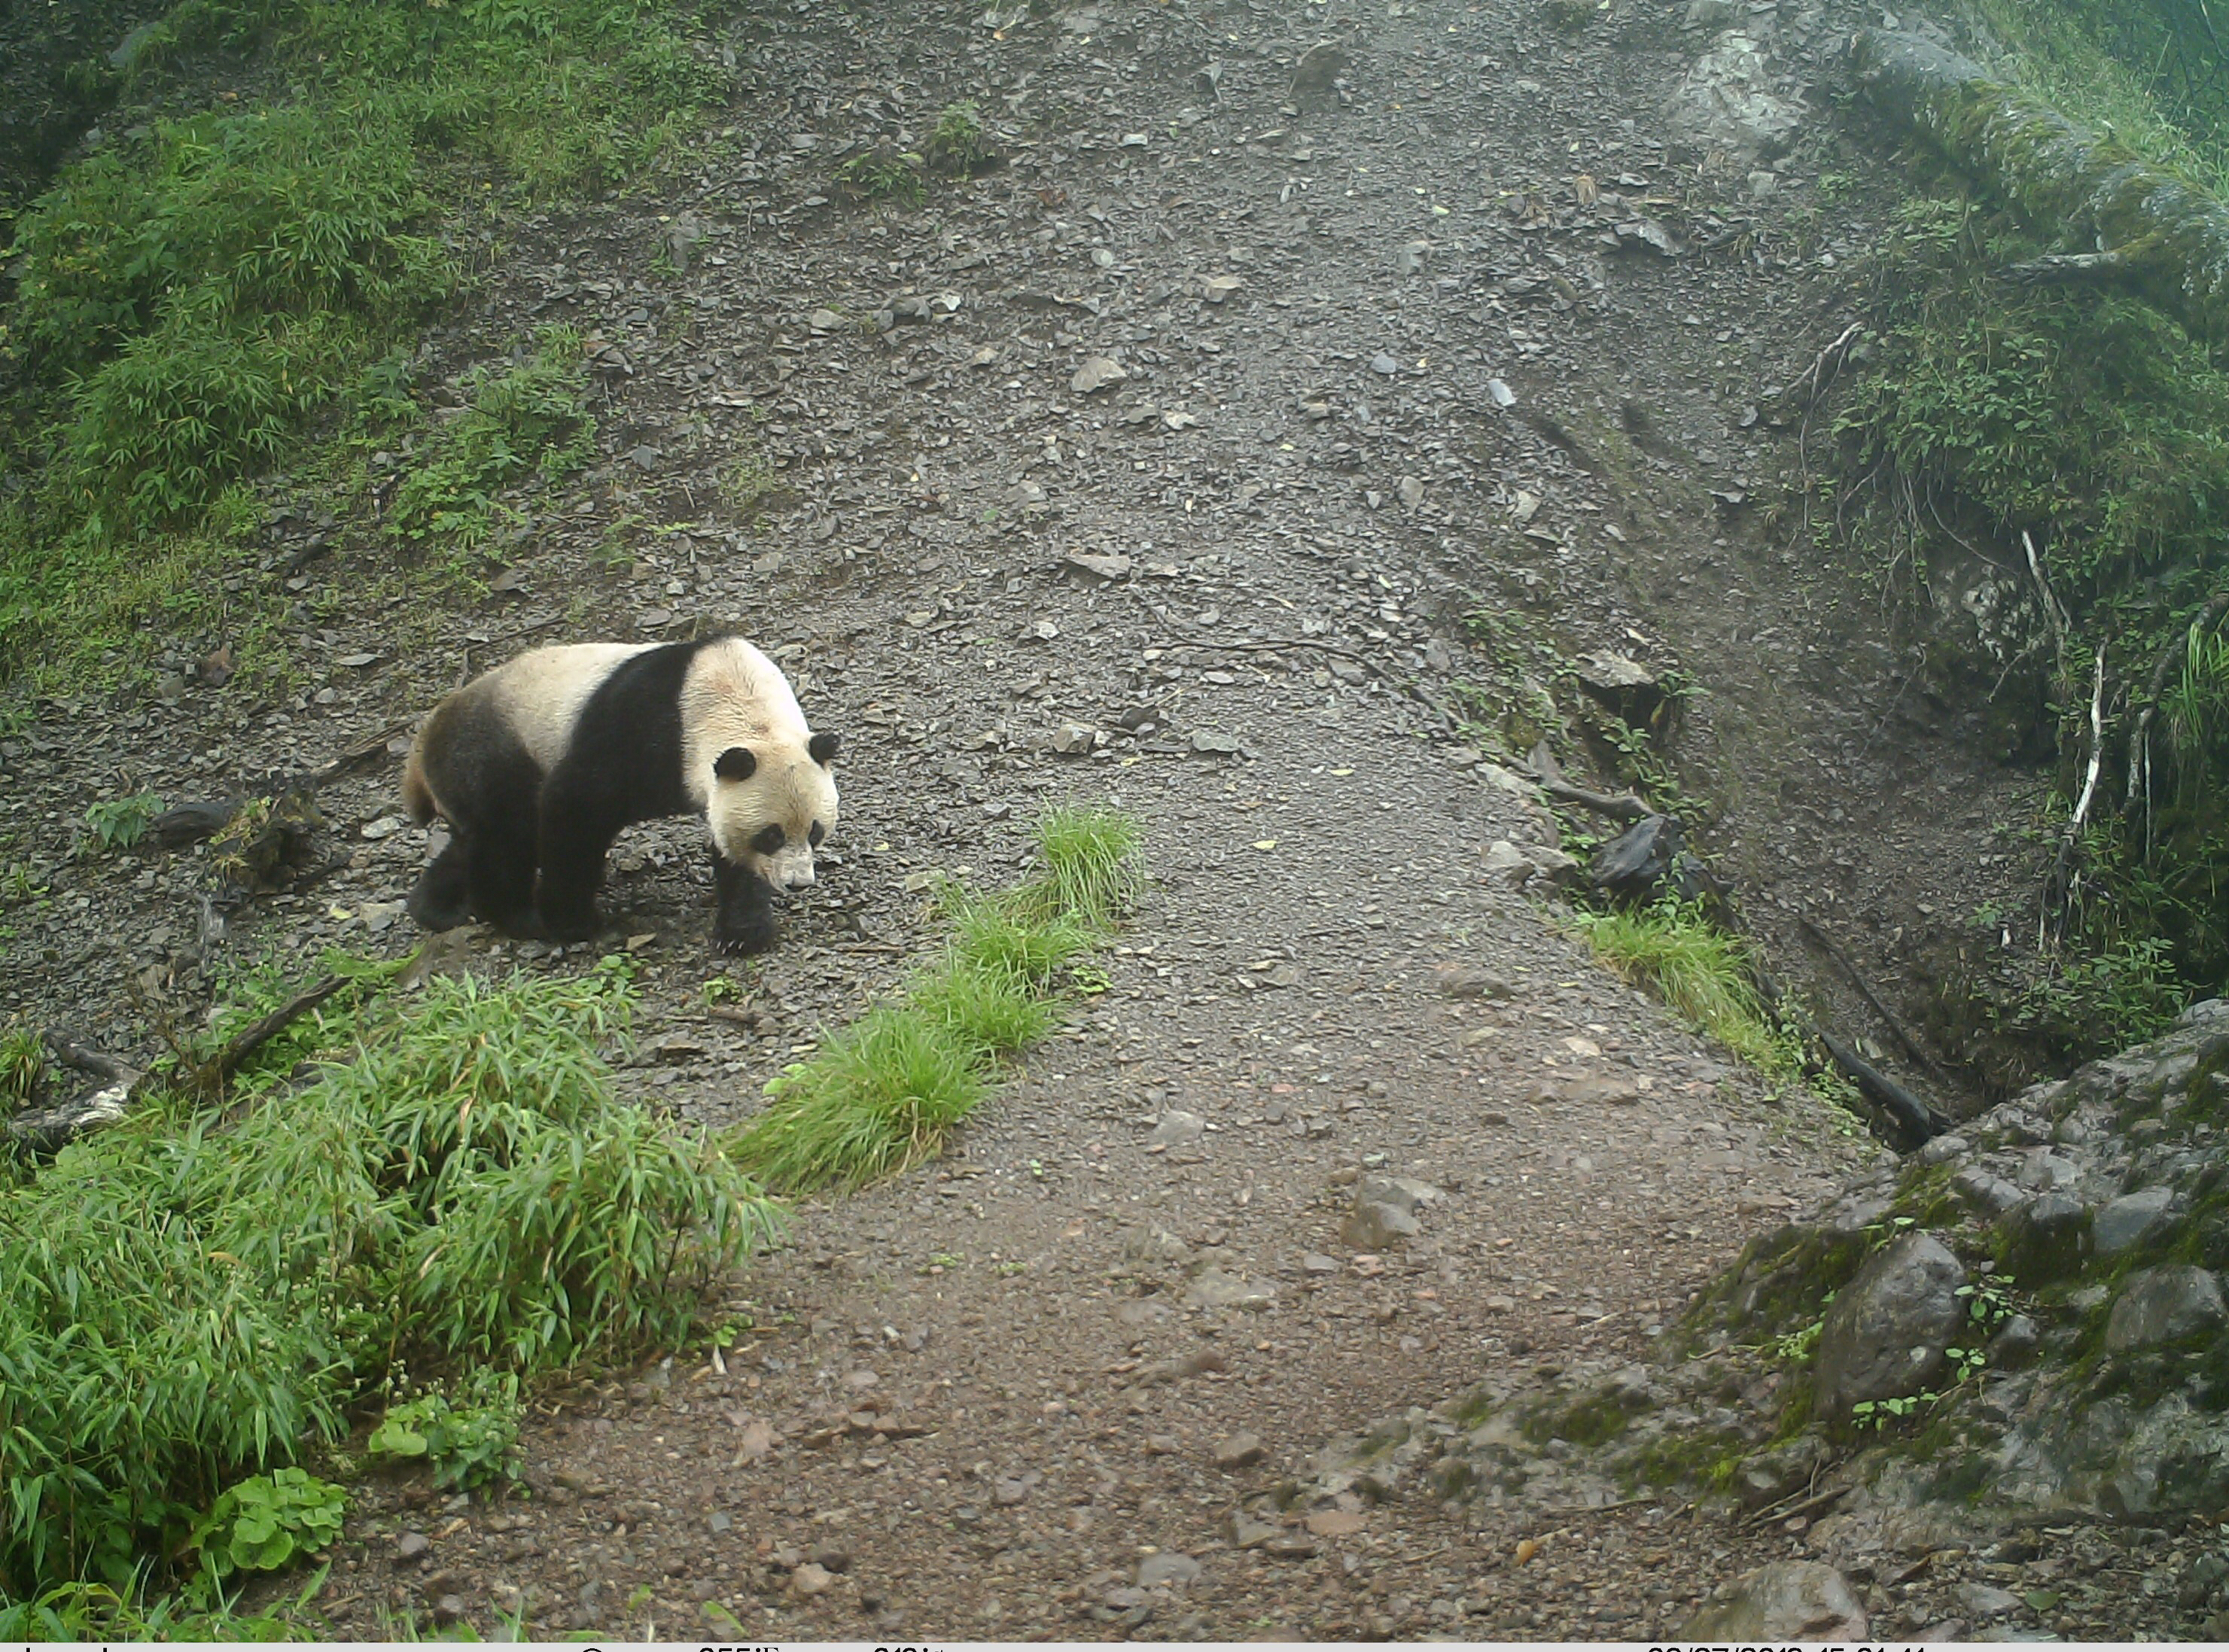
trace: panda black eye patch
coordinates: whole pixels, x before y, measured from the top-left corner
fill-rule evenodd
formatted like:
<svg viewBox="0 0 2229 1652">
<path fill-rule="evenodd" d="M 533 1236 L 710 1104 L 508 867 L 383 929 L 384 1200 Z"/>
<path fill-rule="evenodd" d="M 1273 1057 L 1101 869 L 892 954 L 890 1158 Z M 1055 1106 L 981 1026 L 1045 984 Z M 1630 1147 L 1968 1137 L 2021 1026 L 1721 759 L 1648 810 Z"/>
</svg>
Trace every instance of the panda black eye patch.
<svg viewBox="0 0 2229 1652">
<path fill-rule="evenodd" d="M 787 843 L 787 835 L 782 826 L 775 823 L 768 825 L 756 834 L 751 841 L 751 847 L 755 852 L 765 855 L 770 855 L 780 850 Z"/>
<path fill-rule="evenodd" d="M 821 823 L 816 821 L 813 823 L 808 835 L 808 842 L 810 847 L 817 848 L 824 839 L 825 833 L 825 828 Z"/>
</svg>

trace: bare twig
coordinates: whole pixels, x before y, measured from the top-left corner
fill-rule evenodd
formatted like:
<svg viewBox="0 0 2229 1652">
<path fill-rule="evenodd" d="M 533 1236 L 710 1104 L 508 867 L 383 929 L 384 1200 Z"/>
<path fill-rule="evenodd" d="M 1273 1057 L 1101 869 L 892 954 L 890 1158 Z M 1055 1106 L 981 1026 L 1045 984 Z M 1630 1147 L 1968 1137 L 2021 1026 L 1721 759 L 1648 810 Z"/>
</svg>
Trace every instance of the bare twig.
<svg viewBox="0 0 2229 1652">
<path fill-rule="evenodd" d="M 2045 624 L 2052 637 L 2055 656 L 2061 676 L 2065 675 L 2065 651 L 2069 619 L 2065 611 L 2055 597 L 2044 573 L 2039 555 L 2030 534 L 2024 529 L 2020 538 L 2027 554 L 2027 565 L 2040 594 Z"/>
<path fill-rule="evenodd" d="M 1839 336 L 1819 352 L 1813 363 L 1782 392 L 1783 399 L 1793 396 L 1796 390 L 1808 381 L 1812 387 L 1812 400 L 1815 403 L 1826 387 L 1821 376 L 1830 362 L 1836 360 L 1862 330 L 1863 321 L 1853 321 Z"/>
<path fill-rule="evenodd" d="M 2106 645 L 2101 641 L 2096 651 L 2090 715 L 2090 754 L 2084 782 L 2054 861 L 2042 920 L 2063 937 L 2065 926 L 2065 904 L 2079 843 L 2097 791 L 2103 759 L 2102 711 L 2105 677 Z"/>
</svg>

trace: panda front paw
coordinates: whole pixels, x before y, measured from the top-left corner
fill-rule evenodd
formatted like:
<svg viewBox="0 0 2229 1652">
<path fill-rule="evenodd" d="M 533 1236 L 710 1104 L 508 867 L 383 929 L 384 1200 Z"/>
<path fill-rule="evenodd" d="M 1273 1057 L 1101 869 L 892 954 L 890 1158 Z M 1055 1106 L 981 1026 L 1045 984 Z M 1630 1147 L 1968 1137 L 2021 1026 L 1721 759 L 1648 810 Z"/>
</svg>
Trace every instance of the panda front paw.
<svg viewBox="0 0 2229 1652">
<path fill-rule="evenodd" d="M 778 936 L 778 925 L 768 914 L 755 921 L 746 920 L 716 925 L 714 937 L 714 951 L 721 956 L 746 956 L 765 952 L 773 949 Z"/>
</svg>

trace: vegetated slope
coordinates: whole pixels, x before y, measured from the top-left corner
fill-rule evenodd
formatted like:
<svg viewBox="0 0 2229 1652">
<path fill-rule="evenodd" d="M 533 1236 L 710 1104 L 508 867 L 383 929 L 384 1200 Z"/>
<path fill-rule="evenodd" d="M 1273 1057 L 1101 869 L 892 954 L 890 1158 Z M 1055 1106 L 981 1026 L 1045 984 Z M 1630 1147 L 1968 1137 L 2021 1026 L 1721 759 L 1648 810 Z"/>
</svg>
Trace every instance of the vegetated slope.
<svg viewBox="0 0 2229 1652">
<path fill-rule="evenodd" d="M 222 615 L 170 624 L 151 696 L 78 695 L 13 737 L 10 1010 L 129 1048 L 148 1036 L 123 987 L 194 1010 L 225 957 L 260 943 L 405 947 L 398 903 L 426 848 L 392 810 L 386 742 L 460 676 L 533 641 L 741 624 L 784 660 L 817 722 L 845 732 L 845 834 L 780 952 L 726 976 L 702 951 L 710 891 L 688 822 L 631 834 L 614 861 L 615 933 L 638 960 L 645 1045 L 626 1092 L 716 1124 L 753 1116 L 764 1083 L 898 980 L 935 872 L 1003 881 L 1046 794 L 1110 799 L 1142 817 L 1158 883 L 1080 1024 L 1002 1092 L 954 1162 L 800 1214 L 800 1247 L 738 1281 L 723 1350 L 564 1398 L 526 1445 L 530 1506 L 433 1508 L 422 1481 L 369 1489 L 323 1607 L 344 1630 L 399 1611 L 635 1630 L 731 1617 L 789 1629 L 1604 1633 L 1668 1629 L 1706 1586 L 1801 1535 L 1673 1518 L 1673 1502 L 1585 1514 L 1551 1495 L 1372 1505 L 1355 1483 L 1276 1518 L 1230 1516 L 1359 1419 L 1548 1365 L 1577 1376 L 1640 1358 L 1753 1225 L 1824 1194 L 1855 1146 L 1675 1028 L 1482 869 L 1497 839 L 1551 848 L 1558 828 L 1480 746 L 1632 762 L 1575 687 L 1571 660 L 1609 647 L 1705 677 L 1686 737 L 1707 750 L 1742 893 L 1774 938 L 1974 897 L 1988 823 L 1939 820 L 1937 795 L 1986 796 L 1947 701 L 1882 742 L 1881 725 L 1923 708 L 1849 588 L 1763 510 L 1802 416 L 1748 414 L 1847 325 L 1843 270 L 1870 228 L 1808 194 L 1862 155 L 1812 112 L 1767 182 L 1657 112 L 1714 35 L 1616 5 L 1570 36 L 1528 7 L 1288 16 L 1114 4 L 986 22 L 960 8 L 747 19 L 721 37 L 747 84 L 726 137 L 646 197 L 491 219 L 505 240 L 481 309 L 442 325 L 417 369 L 432 400 L 485 408 L 472 381 L 554 321 L 571 329 L 595 414 L 594 463 L 510 496 L 485 598 L 446 607 L 391 586 L 390 509 L 416 458 L 366 428 L 354 491 L 271 478 L 241 579 L 283 591 L 267 671 L 217 688 Z M 355 749 L 367 758 L 319 793 L 344 854 L 218 926 L 201 906 L 209 856 L 63 862 L 71 826 L 99 799 L 209 794 Z M 956 100 L 976 100 L 1003 165 L 934 170 L 925 138 Z M 1760 23 L 1791 95 L 1837 38 L 1825 16 Z M 922 154 L 920 200 L 849 163 Z M 569 973 L 580 964 L 478 938 L 464 954 Z"/>
</svg>

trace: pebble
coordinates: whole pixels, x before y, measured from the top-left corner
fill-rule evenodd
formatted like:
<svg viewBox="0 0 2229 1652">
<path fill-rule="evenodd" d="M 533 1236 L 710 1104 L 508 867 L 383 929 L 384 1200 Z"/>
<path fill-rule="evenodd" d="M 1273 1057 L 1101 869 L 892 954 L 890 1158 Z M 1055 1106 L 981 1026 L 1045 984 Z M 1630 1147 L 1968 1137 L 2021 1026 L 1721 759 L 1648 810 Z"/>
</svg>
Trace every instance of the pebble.
<svg viewBox="0 0 2229 1652">
<path fill-rule="evenodd" d="M 1176 1552 L 1161 1552 L 1145 1557 L 1139 1564 L 1136 1574 L 1136 1585 L 1142 1589 L 1163 1585 L 1179 1586 L 1198 1578 L 1203 1568 L 1200 1562 L 1188 1555 Z"/>
<path fill-rule="evenodd" d="M 1227 1470 L 1250 1467 L 1262 1461 L 1266 1454 L 1266 1449 L 1258 1436 L 1248 1431 L 1230 1435 L 1214 1447 L 1213 1460 L 1216 1467 Z"/>
<path fill-rule="evenodd" d="M 789 1588 L 801 1598 L 810 1598 L 822 1594 L 832 1586 L 835 1578 L 828 1570 L 816 1562 L 807 1561 L 800 1565 L 789 1575 Z"/>
<path fill-rule="evenodd" d="M 396 1541 L 396 1557 L 399 1562 L 410 1562 L 420 1559 L 428 1553 L 432 1547 L 432 1541 L 425 1534 L 413 1530 L 402 1533 Z"/>
</svg>

